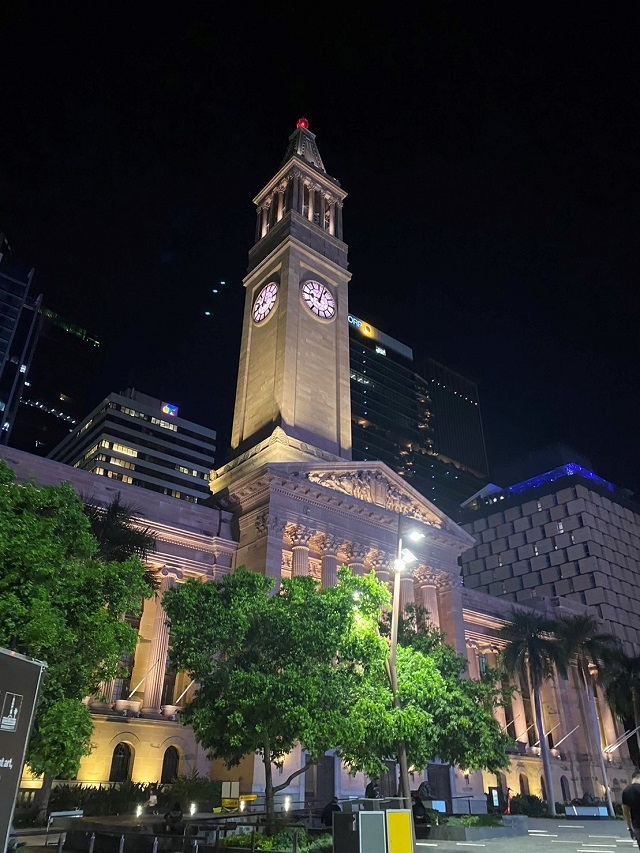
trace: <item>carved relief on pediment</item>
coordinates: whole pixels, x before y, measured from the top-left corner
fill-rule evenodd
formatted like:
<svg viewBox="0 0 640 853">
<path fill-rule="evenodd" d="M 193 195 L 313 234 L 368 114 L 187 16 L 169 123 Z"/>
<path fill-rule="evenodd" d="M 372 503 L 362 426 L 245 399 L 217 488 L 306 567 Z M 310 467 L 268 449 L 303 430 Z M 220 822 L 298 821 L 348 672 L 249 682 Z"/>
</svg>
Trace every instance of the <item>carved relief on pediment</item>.
<svg viewBox="0 0 640 853">
<path fill-rule="evenodd" d="M 420 521 L 425 524 L 436 527 L 442 527 L 442 520 L 434 513 L 430 512 L 416 501 L 395 486 L 379 471 L 356 470 L 358 471 L 314 471 L 308 472 L 307 476 L 310 481 L 324 487 L 338 491 L 363 501 Z"/>
</svg>

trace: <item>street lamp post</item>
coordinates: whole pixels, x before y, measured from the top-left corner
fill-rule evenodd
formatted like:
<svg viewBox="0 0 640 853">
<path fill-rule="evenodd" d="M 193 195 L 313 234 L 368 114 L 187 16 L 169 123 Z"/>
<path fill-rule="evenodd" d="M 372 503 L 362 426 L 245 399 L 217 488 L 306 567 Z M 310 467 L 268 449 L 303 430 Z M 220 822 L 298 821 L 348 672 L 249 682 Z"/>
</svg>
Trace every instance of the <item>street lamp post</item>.
<svg viewBox="0 0 640 853">
<path fill-rule="evenodd" d="M 401 577 L 408 564 L 416 560 L 415 556 L 408 551 L 403 551 L 402 530 L 402 515 L 398 515 L 397 555 L 394 564 L 395 575 L 393 596 L 389 668 L 389 677 L 395 708 L 401 708 L 401 704 L 398 689 L 396 660 L 397 656 L 398 629 L 400 616 L 401 584 Z M 405 740 L 398 740 L 397 747 L 398 759 L 400 770 L 400 794 L 404 801 L 405 808 L 411 809 L 411 794 Z M 409 535 L 414 542 L 424 538 L 424 534 L 417 531 Z"/>
</svg>

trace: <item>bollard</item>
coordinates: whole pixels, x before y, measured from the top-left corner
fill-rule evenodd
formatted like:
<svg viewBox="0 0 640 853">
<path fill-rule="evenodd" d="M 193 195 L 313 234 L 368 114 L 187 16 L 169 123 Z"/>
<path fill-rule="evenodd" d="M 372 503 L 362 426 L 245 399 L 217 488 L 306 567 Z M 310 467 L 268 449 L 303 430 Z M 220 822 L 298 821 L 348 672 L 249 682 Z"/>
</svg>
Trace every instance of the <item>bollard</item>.
<svg viewBox="0 0 640 853">
<path fill-rule="evenodd" d="M 152 853 L 157 853 L 158 847 L 158 838 L 156 835 L 153 840 Z"/>
<path fill-rule="evenodd" d="M 192 844 L 193 848 L 193 853 L 198 853 L 199 843 L 198 845 L 198 840 L 199 839 L 195 838 Z"/>
<path fill-rule="evenodd" d="M 298 853 L 298 829 L 294 827 L 293 840 L 293 853 Z"/>
<path fill-rule="evenodd" d="M 125 837 L 122 833 L 119 844 L 119 849 L 118 853 L 123 853 L 125 842 Z"/>
<path fill-rule="evenodd" d="M 255 853 L 256 846 L 256 833 L 255 829 L 252 829 L 251 834 L 251 853 Z"/>
<path fill-rule="evenodd" d="M 88 853 L 93 853 L 94 849 L 95 841 L 95 832 L 93 832 L 90 837 Z"/>
<path fill-rule="evenodd" d="M 65 840 L 65 836 L 62 834 L 60 834 L 58 840 L 57 849 L 57 853 L 62 853 L 63 848 Z"/>
</svg>

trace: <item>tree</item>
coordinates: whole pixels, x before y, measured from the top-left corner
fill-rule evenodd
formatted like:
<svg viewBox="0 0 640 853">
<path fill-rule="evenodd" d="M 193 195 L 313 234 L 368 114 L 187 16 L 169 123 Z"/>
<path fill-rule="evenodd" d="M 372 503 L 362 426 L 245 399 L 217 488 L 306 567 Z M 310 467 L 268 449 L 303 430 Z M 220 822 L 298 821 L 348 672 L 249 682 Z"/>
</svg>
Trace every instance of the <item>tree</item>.
<svg viewBox="0 0 640 853">
<path fill-rule="evenodd" d="M 341 570 L 339 585 L 321 590 L 310 576 L 283 581 L 280 593 L 272 596 L 273 580 L 240 568 L 217 583 L 203 584 L 194 580 L 166 591 L 162 602 L 170 618 L 173 658 L 200 686 L 183 716 L 211 757 L 222 759 L 228 767 L 237 766 L 245 756 L 258 752 L 264 764 L 266 805 L 270 824 L 274 818 L 274 797 L 309 766 L 347 738 L 350 703 L 368 679 L 371 666 L 383 671 L 388 646 L 376 631 L 379 608 L 388 601 L 388 592 L 372 577 L 355 577 L 347 570 Z M 298 743 L 308 755 L 308 762 L 277 785 L 273 783 L 272 764 L 281 761 Z"/>
<path fill-rule="evenodd" d="M 512 677 L 517 675 L 523 683 L 527 683 L 534 698 L 535 717 L 541 752 L 547 793 L 548 805 L 551 816 L 555 816 L 555 800 L 548 742 L 544 728 L 541 700 L 541 689 L 545 682 L 553 679 L 556 669 L 562 674 L 566 673 L 567 656 L 554 635 L 556 623 L 540 615 L 514 609 L 509 616 L 510 623 L 499 633 L 508 643 L 503 655 L 503 665 L 508 675 Z"/>
<path fill-rule="evenodd" d="M 353 706 L 350 717 L 349 736 L 341 745 L 340 754 L 350 767 L 375 775 L 386 769 L 383 761 L 395 755 L 398 740 L 404 740 L 409 764 L 422 768 L 435 758 L 473 770 L 486 769 L 496 772 L 509 765 L 506 749 L 510 742 L 493 716 L 493 708 L 502 701 L 498 674 L 489 673 L 486 679 L 475 681 L 464 677 L 468 662 L 444 642 L 444 635 L 431 627 L 426 609 L 411 604 L 399 622 L 397 666 L 400 708 L 396 708 L 386 675 L 381 668 L 372 671 L 365 688 Z M 383 635 L 389 633 L 389 618 L 383 617 L 381 628 Z"/>
<path fill-rule="evenodd" d="M 97 557 L 107 562 L 123 562 L 132 557 L 137 557 L 143 561 L 156 549 L 156 535 L 147 527 L 142 527 L 136 522 L 140 512 L 136 507 L 122 502 L 119 491 L 105 508 L 91 498 L 85 499 L 85 511 L 90 523 L 90 531 L 98 543 Z M 152 572 L 145 572 L 145 577 L 150 587 L 155 590 L 157 586 L 157 582 Z"/>
<path fill-rule="evenodd" d="M 612 712 L 627 726 L 630 725 L 635 731 L 635 765 L 640 767 L 640 656 L 629 657 L 622 650 L 618 649 L 608 653 L 605 658 L 605 666 L 599 671 L 599 679 Z"/>
<path fill-rule="evenodd" d="M 171 620 L 173 657 L 201 686 L 184 716 L 212 758 L 221 758 L 230 768 L 255 751 L 263 757 L 267 811 L 273 816 L 274 795 L 331 748 L 354 772 L 361 769 L 374 776 L 385 769 L 384 760 L 395 755 L 399 739 L 405 739 L 410 762 L 423 767 L 436 756 L 472 768 L 500 769 L 508 764 L 505 751 L 508 741 L 491 715 L 488 687 L 460 677 L 467 664 L 451 650 L 430 656 L 408 646 L 398 647 L 398 683 L 402 708 L 396 708 L 385 668 L 389 654 L 388 642 L 378 631 L 381 608 L 389 602 L 388 590 L 374 576 L 356 577 L 343 566 L 336 586 L 320 590 L 313 579 L 304 577 L 283 581 L 281 594 L 271 596 L 272 580 L 240 569 L 214 585 L 190 581 L 165 593 L 163 603 Z M 271 763 L 282 760 L 298 743 L 309 757 L 307 765 L 291 773 L 280 785 L 273 784 Z"/>
<path fill-rule="evenodd" d="M 557 635 L 564 648 L 568 660 L 575 659 L 583 692 L 593 748 L 598 758 L 610 816 L 615 817 L 601 744 L 601 739 L 595 699 L 595 683 L 592 673 L 592 668 L 596 671 L 603 657 L 608 655 L 617 644 L 616 638 L 612 635 L 601 631 L 598 621 L 590 615 L 564 616 L 557 624 Z"/>
<path fill-rule="evenodd" d="M 48 665 L 26 758 L 33 772 L 45 774 L 40 799 L 41 816 L 46 810 L 53 777 L 76 775 L 81 756 L 90 753 L 91 716 L 81 700 L 96 690 L 99 682 L 116 676 L 121 656 L 134 650 L 136 634 L 122 618 L 126 611 L 138 607 L 142 598 L 151 594 L 144 578 L 144 566 L 136 556 L 120 562 L 105 562 L 96 558 L 98 546 L 90 532 L 83 504 L 68 484 L 40 488 L 33 484 L 17 485 L 9 468 L 0 461 L 0 645 L 45 661 Z"/>
</svg>

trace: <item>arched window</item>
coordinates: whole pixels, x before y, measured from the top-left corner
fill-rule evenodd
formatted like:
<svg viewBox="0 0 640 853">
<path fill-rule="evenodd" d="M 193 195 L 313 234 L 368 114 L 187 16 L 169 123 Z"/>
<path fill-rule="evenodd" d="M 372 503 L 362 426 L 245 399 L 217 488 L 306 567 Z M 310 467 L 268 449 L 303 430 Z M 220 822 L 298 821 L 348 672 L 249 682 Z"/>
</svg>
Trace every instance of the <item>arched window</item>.
<svg viewBox="0 0 640 853">
<path fill-rule="evenodd" d="M 132 752 L 130 746 L 124 742 L 120 742 L 116 746 L 113 753 L 109 778 L 109 782 L 121 782 L 126 781 L 130 778 L 132 761 Z"/>
<path fill-rule="evenodd" d="M 500 771 L 495 775 L 497 775 L 498 786 L 505 797 L 507 793 L 508 788 L 506 775 Z"/>
<path fill-rule="evenodd" d="M 519 778 L 520 792 L 521 796 L 528 796 L 530 792 L 529 788 L 529 784 L 527 776 L 524 773 L 519 774 Z"/>
<path fill-rule="evenodd" d="M 545 781 L 544 776 L 540 776 L 541 793 L 541 797 L 543 801 L 547 802 L 547 794 Z"/>
<path fill-rule="evenodd" d="M 173 746 L 169 746 L 165 752 L 163 760 L 161 776 L 161 784 L 168 784 L 174 781 L 178 774 L 179 755 L 178 750 Z"/>
<path fill-rule="evenodd" d="M 560 780 L 563 800 L 565 803 L 569 803 L 571 799 L 569 782 L 566 776 L 562 775 Z"/>
</svg>

